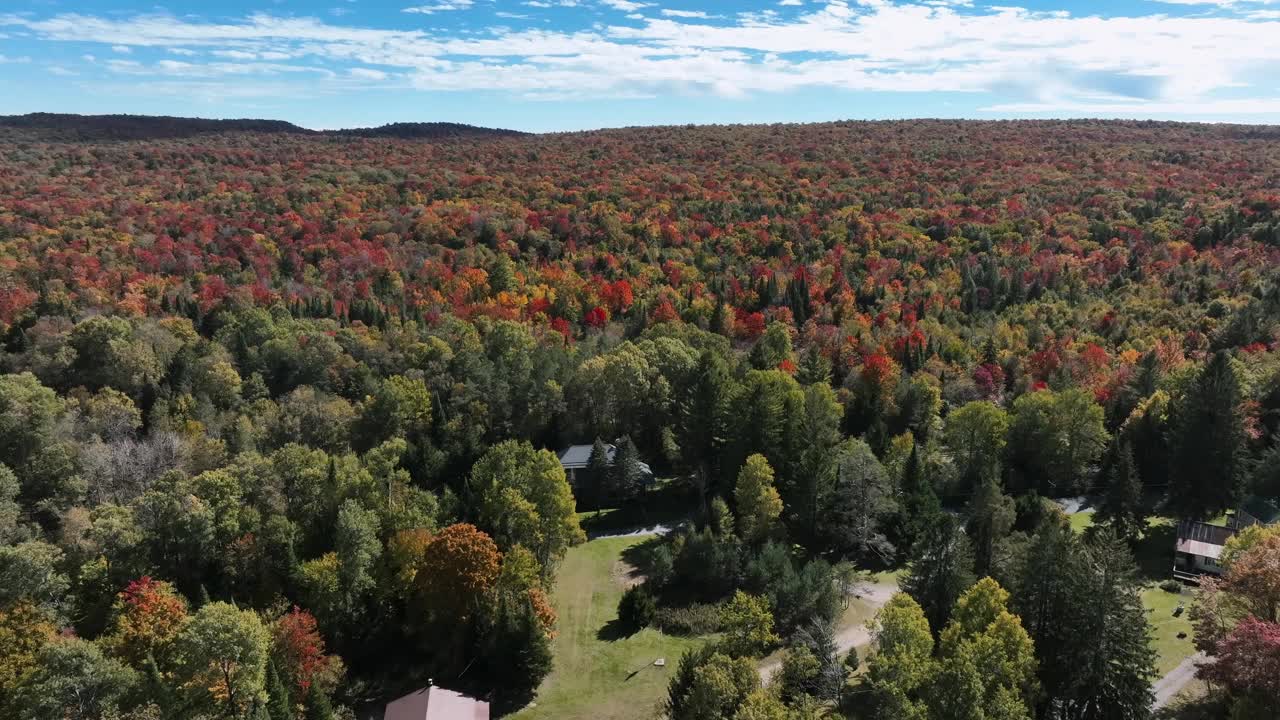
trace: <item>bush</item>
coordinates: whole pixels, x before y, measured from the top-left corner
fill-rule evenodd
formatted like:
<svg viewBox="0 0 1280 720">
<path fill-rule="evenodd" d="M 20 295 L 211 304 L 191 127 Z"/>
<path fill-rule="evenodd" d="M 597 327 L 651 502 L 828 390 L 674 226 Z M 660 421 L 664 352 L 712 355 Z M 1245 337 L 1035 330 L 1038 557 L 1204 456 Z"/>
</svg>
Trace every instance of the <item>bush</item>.
<svg viewBox="0 0 1280 720">
<path fill-rule="evenodd" d="M 722 627 L 722 618 L 720 608 L 716 605 L 696 603 L 685 607 L 671 608 L 659 608 L 654 619 L 654 624 L 664 632 L 672 635 L 691 636 L 710 634 L 719 631 Z"/>
<path fill-rule="evenodd" d="M 653 623 L 657 611 L 657 607 L 654 599 L 644 584 L 640 584 L 632 587 L 625 591 L 618 605 L 618 620 L 631 628 L 638 630 L 648 626 Z"/>
<path fill-rule="evenodd" d="M 1167 579 L 1169 580 L 1162 581 L 1159 586 L 1164 591 L 1175 594 L 1182 594 L 1184 587 L 1180 581 L 1173 579 Z"/>
</svg>

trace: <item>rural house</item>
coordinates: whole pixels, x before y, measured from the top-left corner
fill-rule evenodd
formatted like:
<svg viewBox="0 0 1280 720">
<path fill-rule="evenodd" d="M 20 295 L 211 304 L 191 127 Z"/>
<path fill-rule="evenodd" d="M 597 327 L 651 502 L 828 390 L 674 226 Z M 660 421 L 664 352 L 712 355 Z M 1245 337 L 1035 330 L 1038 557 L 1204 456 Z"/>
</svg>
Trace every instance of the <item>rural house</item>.
<svg viewBox="0 0 1280 720">
<path fill-rule="evenodd" d="M 1218 562 L 1227 541 L 1241 529 L 1257 524 L 1270 525 L 1280 520 L 1280 511 L 1273 502 L 1251 496 L 1228 520 L 1226 525 L 1219 525 L 1206 522 L 1185 520 L 1178 524 L 1173 574 L 1176 579 L 1197 583 L 1202 574 L 1222 575 L 1223 569 Z"/>
<path fill-rule="evenodd" d="M 565 472 L 570 485 L 575 489 L 579 488 L 577 473 L 582 472 L 585 480 L 585 472 L 588 467 L 593 447 L 590 443 L 585 445 L 573 445 L 561 452 L 559 456 L 559 461 Z M 613 466 L 617 450 L 615 444 L 605 444 L 606 454 L 609 466 Z M 639 466 L 646 479 L 646 482 L 652 482 L 654 476 L 649 465 L 640 461 Z"/>
<path fill-rule="evenodd" d="M 388 704 L 384 714 L 384 720 L 490 720 L 489 703 L 449 690 L 431 685 L 410 693 Z"/>
</svg>

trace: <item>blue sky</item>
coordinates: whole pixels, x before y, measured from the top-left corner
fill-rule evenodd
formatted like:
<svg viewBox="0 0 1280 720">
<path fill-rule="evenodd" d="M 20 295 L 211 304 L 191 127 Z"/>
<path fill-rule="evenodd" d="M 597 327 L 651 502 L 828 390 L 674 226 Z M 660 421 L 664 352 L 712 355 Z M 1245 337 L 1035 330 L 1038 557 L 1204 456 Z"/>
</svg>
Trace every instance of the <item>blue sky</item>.
<svg viewBox="0 0 1280 720">
<path fill-rule="evenodd" d="M 0 11 L 0 115 L 36 111 L 276 118 L 315 128 L 365 126 L 397 121 L 451 121 L 543 131 L 654 124 L 813 121 L 852 118 L 951 117 L 1111 117 L 1280 123 L 1280 0 L 958 0 L 400 0 L 238 0 L 155 3 L 117 0 L 5 0 Z"/>
</svg>

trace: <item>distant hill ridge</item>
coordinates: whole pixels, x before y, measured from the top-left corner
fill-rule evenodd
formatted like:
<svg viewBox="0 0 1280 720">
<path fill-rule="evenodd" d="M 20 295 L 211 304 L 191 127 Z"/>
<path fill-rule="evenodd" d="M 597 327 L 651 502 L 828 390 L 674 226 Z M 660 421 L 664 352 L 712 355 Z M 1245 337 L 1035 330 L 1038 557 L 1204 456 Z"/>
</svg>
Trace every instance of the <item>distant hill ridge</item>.
<svg viewBox="0 0 1280 720">
<path fill-rule="evenodd" d="M 213 119 L 160 116 L 128 115 L 89 115 L 46 113 L 32 113 L 24 115 L 0 116 L 0 127 L 33 131 L 44 140 L 138 140 L 188 137 L 201 134 L 232 132 L 274 133 L 319 136 L 327 135 L 349 137 L 415 139 L 440 139 L 456 137 L 493 137 L 516 136 L 526 134 L 515 130 L 480 127 L 448 122 L 401 122 L 370 128 L 359 128 L 323 131 L 310 130 L 285 121 L 260 119 Z"/>
</svg>

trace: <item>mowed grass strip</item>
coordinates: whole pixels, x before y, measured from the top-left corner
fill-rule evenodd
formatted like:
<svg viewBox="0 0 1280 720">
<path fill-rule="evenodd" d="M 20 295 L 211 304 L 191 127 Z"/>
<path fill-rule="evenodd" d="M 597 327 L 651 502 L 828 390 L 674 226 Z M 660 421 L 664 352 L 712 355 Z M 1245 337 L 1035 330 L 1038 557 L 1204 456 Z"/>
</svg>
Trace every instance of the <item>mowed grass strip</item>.
<svg viewBox="0 0 1280 720">
<path fill-rule="evenodd" d="M 704 639 L 672 637 L 650 628 L 628 636 L 620 634 L 616 621 L 616 606 L 628 582 L 635 582 L 622 555 L 628 548 L 652 539 L 651 535 L 593 540 L 570 550 L 558 570 L 553 601 L 558 614 L 558 634 L 553 643 L 555 666 L 543 683 L 533 705 L 513 715 L 520 720 L 565 719 L 636 720 L 663 716 L 658 708 L 682 652 L 700 645 Z M 665 657 L 666 667 L 654 667 L 654 660 Z"/>
</svg>

